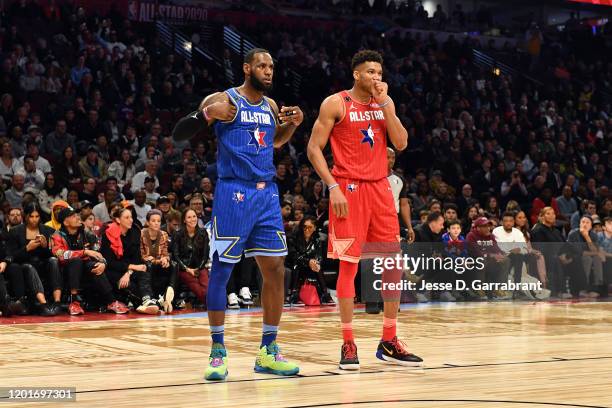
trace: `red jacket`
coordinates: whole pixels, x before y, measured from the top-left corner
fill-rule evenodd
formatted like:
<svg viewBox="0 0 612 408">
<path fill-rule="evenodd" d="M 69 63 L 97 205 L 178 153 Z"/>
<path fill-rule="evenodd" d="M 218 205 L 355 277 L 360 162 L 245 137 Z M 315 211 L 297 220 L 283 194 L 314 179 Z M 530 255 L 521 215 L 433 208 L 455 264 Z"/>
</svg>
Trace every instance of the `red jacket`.
<svg viewBox="0 0 612 408">
<path fill-rule="evenodd" d="M 85 250 L 98 250 L 97 238 L 81 229 L 78 233 L 72 236 L 68 235 L 65 230 L 61 229 L 53 234 L 50 245 L 53 256 L 57 257 L 61 265 L 63 265 L 70 260 L 78 258 L 85 260 L 90 260 L 90 258 L 85 255 Z"/>
<path fill-rule="evenodd" d="M 543 208 L 547 206 L 542 200 L 542 199 L 538 197 L 533 200 L 531 212 L 530 217 L 531 224 L 533 225 L 537 224 L 540 212 Z M 551 206 L 554 210 L 555 214 L 558 216 L 560 212 L 558 206 L 556 199 L 553 197 L 551 200 Z"/>
</svg>

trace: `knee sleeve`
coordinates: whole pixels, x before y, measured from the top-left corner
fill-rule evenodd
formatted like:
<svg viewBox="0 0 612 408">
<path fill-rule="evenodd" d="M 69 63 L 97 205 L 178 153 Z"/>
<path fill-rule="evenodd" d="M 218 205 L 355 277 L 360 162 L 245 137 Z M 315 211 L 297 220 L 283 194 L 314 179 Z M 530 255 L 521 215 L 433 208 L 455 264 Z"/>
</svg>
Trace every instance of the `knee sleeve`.
<svg viewBox="0 0 612 408">
<path fill-rule="evenodd" d="M 227 301 L 226 298 L 226 290 L 227 284 L 234 266 L 234 264 L 219 261 L 216 251 L 213 257 L 212 266 L 209 274 L 209 278 L 207 296 L 207 309 L 210 311 L 225 311 Z"/>
<path fill-rule="evenodd" d="M 346 261 L 341 260 L 339 268 L 339 275 L 337 283 L 337 294 L 338 298 L 354 298 L 355 294 L 355 287 L 354 283 L 358 268 L 358 263 L 353 263 Z"/>
</svg>

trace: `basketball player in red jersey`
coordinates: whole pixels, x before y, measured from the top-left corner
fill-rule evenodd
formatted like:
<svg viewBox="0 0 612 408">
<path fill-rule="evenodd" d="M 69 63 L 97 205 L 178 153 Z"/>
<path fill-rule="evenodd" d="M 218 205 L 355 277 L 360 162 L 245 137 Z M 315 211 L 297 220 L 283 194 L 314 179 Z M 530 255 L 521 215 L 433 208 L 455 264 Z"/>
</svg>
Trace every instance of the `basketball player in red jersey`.
<svg viewBox="0 0 612 408">
<path fill-rule="evenodd" d="M 404 150 L 407 146 L 408 133 L 396 115 L 394 103 L 387 93 L 388 85 L 382 81 L 382 57 L 377 51 L 363 50 L 355 54 L 352 61 L 354 84 L 352 89 L 331 95 L 323 101 L 308 144 L 308 157 L 316 171 L 328 187 L 330 200 L 328 257 L 341 260 L 337 288 L 344 344 L 341 349 L 340 369 L 359 370 L 359 362 L 352 329 L 353 301 L 355 294 L 354 280 L 364 244 L 380 245 L 385 244 L 395 252 L 399 250 L 399 226 L 392 193 L 387 177 L 387 135 L 397 150 Z M 384 308 L 383 334 L 376 353 L 377 358 L 402 365 L 417 366 L 421 364 L 422 359 L 406 350 L 405 344 L 397 339 L 396 332 L 396 323 L 399 304 L 399 292 L 390 297 L 383 292 Z M 334 164 L 331 173 L 322 152 L 330 140 Z M 396 270 L 392 279 L 399 282 L 399 274 Z"/>
</svg>

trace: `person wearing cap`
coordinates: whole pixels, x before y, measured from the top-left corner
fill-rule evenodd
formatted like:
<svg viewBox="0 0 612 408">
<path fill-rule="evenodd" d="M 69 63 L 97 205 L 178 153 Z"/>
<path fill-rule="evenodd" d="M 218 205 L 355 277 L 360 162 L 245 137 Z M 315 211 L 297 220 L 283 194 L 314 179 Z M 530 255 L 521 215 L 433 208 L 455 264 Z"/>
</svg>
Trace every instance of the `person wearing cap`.
<svg viewBox="0 0 612 408">
<path fill-rule="evenodd" d="M 62 200 L 58 200 L 52 203 L 51 210 L 51 220 L 46 223 L 45 225 L 52 228 L 57 231 L 61 228 L 61 223 L 58 219 L 59 212 L 63 209 L 69 207 L 69 205 L 66 201 Z"/>
<path fill-rule="evenodd" d="M 98 157 L 98 149 L 94 144 L 88 147 L 86 156 L 79 161 L 80 170 L 83 178 L 91 178 L 95 179 L 97 183 L 99 183 L 106 179 L 108 175 L 108 167 L 106 162 L 102 159 Z"/>
<path fill-rule="evenodd" d="M 567 242 L 571 244 L 573 262 L 568 266 L 570 270 L 570 290 L 574 296 L 593 298 L 598 298 L 603 288 L 603 263 L 605 258 L 600 251 L 598 245 L 598 239 L 596 234 L 593 230 L 593 221 L 592 216 L 585 214 L 580 219 L 579 227 L 573 229 L 568 233 Z"/>
<path fill-rule="evenodd" d="M 163 195 L 165 196 L 161 196 L 156 200 L 156 204 L 155 208 L 161 211 L 162 213 L 162 218 L 164 221 L 167 215 L 171 210 L 171 202 L 170 200 L 167 196 Z"/>
<path fill-rule="evenodd" d="M 148 268 L 147 273 L 142 274 L 143 279 L 141 284 L 149 286 L 145 291 L 152 293 L 154 298 L 159 298 L 159 302 L 166 313 L 171 313 L 173 309 L 174 291 L 176 285 L 177 273 L 176 268 L 172 268 L 169 251 L 169 236 L 167 232 L 161 230 L 162 214 L 159 210 L 153 209 L 148 212 L 146 216 L 147 227 L 142 229 L 141 234 L 140 245 L 141 255 Z"/>
<path fill-rule="evenodd" d="M 160 194 L 154 190 L 156 190 L 155 183 L 156 185 L 156 179 L 152 177 L 146 177 L 144 181 L 144 186 L 143 190 L 145 191 L 146 195 L 146 202 L 153 206 L 155 205 L 157 200 L 160 196 Z"/>
<path fill-rule="evenodd" d="M 466 238 L 466 242 L 469 255 L 475 258 L 485 258 L 484 263 L 485 267 L 481 270 L 473 269 L 474 278 L 483 282 L 494 283 L 502 283 L 508 281 L 510 262 L 498 245 L 495 237 L 492 233 L 491 223 L 489 219 L 485 217 L 479 217 L 474 220 L 472 229 Z M 488 294 L 491 299 L 502 300 L 511 298 L 507 292 L 500 290 L 494 290 Z"/>
<path fill-rule="evenodd" d="M 145 314 L 158 314 L 159 306 L 152 293 L 151 286 L 145 283 L 150 277 L 146 263 L 143 261 L 140 250 L 140 230 L 135 226 L 131 209 L 123 206 L 117 206 L 112 213 L 112 221 L 102 234 L 101 243 L 101 252 L 108 263 L 106 272 L 116 295 L 129 299 L 136 305 L 136 311 Z"/>
<path fill-rule="evenodd" d="M 81 286 L 87 288 L 91 295 L 100 298 L 108 311 L 118 314 L 128 313 L 128 308 L 122 303 L 118 301 L 114 295 L 112 287 L 106 272 L 106 260 L 99 251 L 98 241 L 96 237 L 86 233 L 82 226 L 81 219 L 76 211 L 70 207 L 66 207 L 59 212 L 58 217 L 61 227 L 52 237 L 52 253 L 58 258 L 64 275 L 67 275 L 69 290 L 69 306 L 68 310 L 70 315 L 77 315 L 84 314 L 83 305 L 83 299 L 80 295 Z"/>
</svg>

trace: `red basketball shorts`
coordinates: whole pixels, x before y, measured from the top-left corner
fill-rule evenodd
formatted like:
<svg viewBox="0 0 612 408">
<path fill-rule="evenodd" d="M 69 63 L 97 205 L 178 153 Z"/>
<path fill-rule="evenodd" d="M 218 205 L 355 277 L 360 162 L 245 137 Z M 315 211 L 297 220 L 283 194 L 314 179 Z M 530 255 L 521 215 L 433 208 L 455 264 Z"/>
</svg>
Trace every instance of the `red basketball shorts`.
<svg viewBox="0 0 612 408">
<path fill-rule="evenodd" d="M 344 218 L 337 218 L 330 203 L 329 216 L 328 258 L 339 259 L 357 264 L 362 257 L 369 258 L 393 254 L 400 252 L 399 239 L 400 241 L 399 222 L 395 208 L 393 194 L 387 178 L 376 181 L 353 180 L 338 178 L 336 180 L 348 203 L 348 216 Z"/>
</svg>

